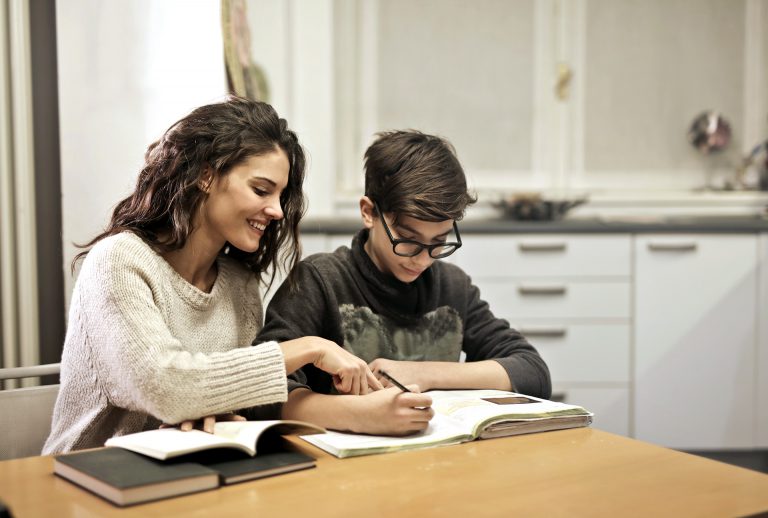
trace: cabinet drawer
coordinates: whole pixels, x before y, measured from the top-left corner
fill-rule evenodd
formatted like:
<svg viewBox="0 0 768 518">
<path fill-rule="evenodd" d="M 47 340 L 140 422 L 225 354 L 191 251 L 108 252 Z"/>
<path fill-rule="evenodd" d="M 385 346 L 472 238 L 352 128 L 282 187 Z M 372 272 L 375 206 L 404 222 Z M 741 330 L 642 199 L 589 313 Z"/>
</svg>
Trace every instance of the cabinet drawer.
<svg viewBox="0 0 768 518">
<path fill-rule="evenodd" d="M 456 253 L 454 262 L 463 268 L 474 278 L 507 276 L 522 277 L 603 276 L 629 276 L 631 272 L 631 238 L 627 235 L 589 236 L 540 235 L 522 236 L 504 236 L 479 234 L 463 237 L 464 246 Z"/>
<path fill-rule="evenodd" d="M 594 414 L 592 427 L 624 436 L 630 436 L 630 430 L 629 391 L 628 387 L 614 388 L 594 388 L 572 387 L 565 385 L 554 385 L 553 390 L 553 398 L 561 394 L 563 402 L 582 406 Z"/>
<path fill-rule="evenodd" d="M 561 324 L 543 325 L 520 321 L 513 324 L 539 352 L 549 367 L 553 382 L 560 383 L 576 382 L 617 383 L 627 383 L 630 379 L 630 340 L 631 332 L 629 324 Z"/>
<path fill-rule="evenodd" d="M 506 280 L 494 282 L 485 281 L 480 285 L 481 295 L 490 305 L 491 309 L 496 316 L 512 321 L 522 321 L 528 318 L 558 319 L 563 318 L 630 318 L 630 285 L 628 281 L 617 281 L 583 282 L 575 281 L 553 282 L 529 282 Z"/>
</svg>

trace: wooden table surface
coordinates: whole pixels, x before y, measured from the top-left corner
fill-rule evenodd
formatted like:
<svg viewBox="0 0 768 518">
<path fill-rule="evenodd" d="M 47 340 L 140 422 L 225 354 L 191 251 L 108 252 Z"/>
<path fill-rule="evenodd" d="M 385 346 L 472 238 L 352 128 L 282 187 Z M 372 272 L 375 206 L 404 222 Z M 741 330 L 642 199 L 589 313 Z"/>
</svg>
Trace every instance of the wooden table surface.
<svg viewBox="0 0 768 518">
<path fill-rule="evenodd" d="M 52 457 L 35 457 L 0 462 L 0 498 L 17 518 L 45 516 L 85 518 L 107 516 L 290 516 L 312 518 L 353 514 L 360 517 L 402 518 L 416 516 L 506 517 L 511 516 L 744 516 L 768 510 L 768 475 L 640 442 L 594 429 L 582 428 L 481 441 L 418 451 L 385 454 L 339 460 L 296 438 L 289 439 L 297 448 L 318 458 L 317 468 L 121 509 L 52 474 Z"/>
</svg>

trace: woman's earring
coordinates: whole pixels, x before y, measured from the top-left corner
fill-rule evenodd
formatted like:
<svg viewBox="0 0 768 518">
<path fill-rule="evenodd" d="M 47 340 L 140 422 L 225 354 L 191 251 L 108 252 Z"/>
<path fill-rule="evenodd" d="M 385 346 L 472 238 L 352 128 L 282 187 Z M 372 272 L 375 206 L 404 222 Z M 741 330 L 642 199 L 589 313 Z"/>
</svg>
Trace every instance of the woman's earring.
<svg viewBox="0 0 768 518">
<path fill-rule="evenodd" d="M 230 250 L 230 246 L 231 245 L 227 244 L 224 249 L 224 254 L 227 255 L 229 254 Z"/>
</svg>

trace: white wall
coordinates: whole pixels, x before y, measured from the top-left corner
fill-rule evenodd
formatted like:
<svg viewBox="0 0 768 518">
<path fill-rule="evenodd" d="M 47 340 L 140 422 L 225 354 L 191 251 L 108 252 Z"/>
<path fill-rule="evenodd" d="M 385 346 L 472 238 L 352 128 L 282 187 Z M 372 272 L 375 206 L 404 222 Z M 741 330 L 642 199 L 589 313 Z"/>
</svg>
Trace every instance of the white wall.
<svg viewBox="0 0 768 518">
<path fill-rule="evenodd" d="M 78 250 L 71 244 L 87 242 L 107 225 L 113 206 L 132 190 L 147 145 L 158 138 L 168 126 L 196 106 L 220 100 L 226 92 L 219 2 L 212 0 L 133 0 L 116 2 L 99 0 L 59 0 L 57 4 L 57 22 L 61 151 L 62 215 L 66 300 L 68 304 L 74 280 L 69 271 L 70 262 Z"/>
<path fill-rule="evenodd" d="M 83 243 L 99 233 L 107 223 L 114 205 L 132 190 L 146 147 L 160 136 L 167 127 L 196 106 L 220 100 L 226 93 L 219 0 L 130 0 L 117 2 L 98 0 L 58 0 L 57 7 L 61 147 L 62 161 L 62 196 L 65 287 L 67 306 L 74 282 L 68 268 L 77 250 L 72 243 Z M 268 100 L 298 134 L 308 156 L 308 170 L 305 184 L 310 216 L 322 216 L 334 213 L 336 183 L 334 149 L 333 43 L 332 0 L 253 0 L 248 3 L 253 59 L 265 70 L 272 94 Z"/>
</svg>

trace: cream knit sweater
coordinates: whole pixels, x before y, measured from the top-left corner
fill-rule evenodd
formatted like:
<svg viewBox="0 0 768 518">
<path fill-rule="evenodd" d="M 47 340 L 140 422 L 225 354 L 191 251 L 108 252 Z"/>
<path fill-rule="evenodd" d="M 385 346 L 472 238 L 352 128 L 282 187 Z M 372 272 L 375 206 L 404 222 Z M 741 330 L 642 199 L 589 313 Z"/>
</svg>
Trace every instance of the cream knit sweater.
<svg viewBox="0 0 768 518">
<path fill-rule="evenodd" d="M 61 369 L 61 387 L 54 411 L 51 433 L 43 449 L 43 455 L 104 445 L 107 438 L 157 427 L 162 422 L 171 423 L 261 405 L 285 401 L 287 396 L 285 365 L 277 342 L 267 342 L 255 347 L 249 346 L 262 324 L 262 307 L 258 279 L 236 261 L 226 258 L 218 260 L 218 276 L 210 293 L 206 293 L 189 284 L 160 256 L 135 234 L 127 232 L 101 240 L 87 255 L 73 293 Z"/>
</svg>

